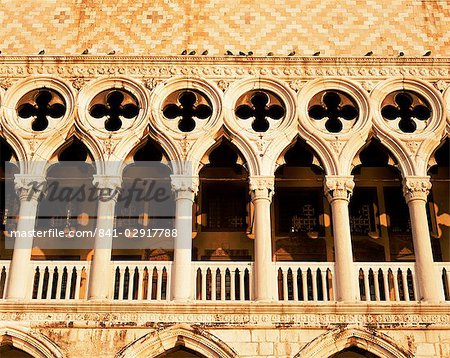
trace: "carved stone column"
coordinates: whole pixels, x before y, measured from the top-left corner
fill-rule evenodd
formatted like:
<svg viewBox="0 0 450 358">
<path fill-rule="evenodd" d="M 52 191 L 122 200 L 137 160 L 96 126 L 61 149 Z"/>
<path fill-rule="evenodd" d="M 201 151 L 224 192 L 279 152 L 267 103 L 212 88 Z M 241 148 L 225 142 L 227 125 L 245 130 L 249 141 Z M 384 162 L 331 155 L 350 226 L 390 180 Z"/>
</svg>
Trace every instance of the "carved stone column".
<svg viewBox="0 0 450 358">
<path fill-rule="evenodd" d="M 254 247 L 254 292 L 255 300 L 260 301 L 270 301 L 274 299 L 277 285 L 275 270 L 272 260 L 271 229 L 271 222 L 270 207 L 274 191 L 274 177 L 270 176 L 254 176 L 249 178 L 250 182 L 250 189 L 251 199 L 254 206 L 254 234 L 255 238 Z"/>
<path fill-rule="evenodd" d="M 192 259 L 192 208 L 195 197 L 198 191 L 198 177 L 178 175 L 171 175 L 171 183 L 172 189 L 175 195 L 176 204 L 175 223 L 175 227 L 177 231 L 177 235 L 174 242 L 174 254 L 171 279 L 171 298 L 175 301 L 188 301 L 193 299 L 193 295 L 192 284 L 193 280 Z"/>
<path fill-rule="evenodd" d="M 111 263 L 111 255 L 114 224 L 115 208 L 122 182 L 122 178 L 118 176 L 98 175 L 94 175 L 93 182 L 97 189 L 98 193 L 97 220 L 95 241 L 94 242 L 94 253 L 90 270 L 88 297 L 89 300 L 104 300 L 109 298 L 110 288 L 112 286 Z"/>
<path fill-rule="evenodd" d="M 356 285 L 357 281 L 357 276 L 354 271 L 352 249 L 348 204 L 354 187 L 353 176 L 335 176 L 327 175 L 324 181 L 324 191 L 327 198 L 330 203 L 332 211 L 333 235 L 334 239 L 336 288 L 334 288 L 335 294 L 335 300 L 340 301 L 352 302 L 358 299 L 357 289 Z"/>
<path fill-rule="evenodd" d="M 20 200 L 19 218 L 16 230 L 20 235 L 15 237 L 14 249 L 10 266 L 6 296 L 7 299 L 16 300 L 20 300 L 27 299 L 31 292 L 27 292 L 31 278 L 32 273 L 30 270 L 30 265 L 33 242 L 33 230 L 34 232 L 38 206 L 39 202 L 43 196 L 45 190 L 46 182 L 45 177 L 21 174 L 15 174 L 15 188 Z"/>
<path fill-rule="evenodd" d="M 407 176 L 403 181 L 403 192 L 409 209 L 416 264 L 416 277 L 418 278 L 419 292 L 419 297 L 424 301 L 436 302 L 444 299 L 443 295 L 443 291 L 440 286 L 440 276 L 435 268 L 433 258 L 426 208 L 427 197 L 431 188 L 431 183 L 429 177 Z"/>
</svg>

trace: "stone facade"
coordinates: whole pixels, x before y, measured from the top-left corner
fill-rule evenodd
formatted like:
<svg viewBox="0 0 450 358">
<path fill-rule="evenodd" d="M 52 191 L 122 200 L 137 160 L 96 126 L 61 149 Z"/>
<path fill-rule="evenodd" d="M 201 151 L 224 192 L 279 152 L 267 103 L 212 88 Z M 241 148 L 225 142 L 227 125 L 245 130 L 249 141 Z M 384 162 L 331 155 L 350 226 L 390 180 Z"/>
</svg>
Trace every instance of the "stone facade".
<svg viewBox="0 0 450 358">
<path fill-rule="evenodd" d="M 430 175 L 433 165 L 445 167 L 435 153 L 448 144 L 450 133 L 450 58 L 450 35 L 446 21 L 450 10 L 448 1 L 390 1 L 341 2 L 338 8 L 333 1 L 257 2 L 217 4 L 213 1 L 182 2 L 169 0 L 160 2 L 43 1 L 39 9 L 28 2 L 15 1 L 3 7 L 0 67 L 0 135 L 17 169 L 13 180 L 20 208 L 17 230 L 34 229 L 42 192 L 29 193 L 28 182 L 48 182 L 49 163 L 56 163 L 67 144 L 79 140 L 89 152 L 94 173 L 87 178 L 98 188 L 118 195 L 125 182 L 124 172 L 147 141 L 158 144 L 170 171 L 170 182 L 176 201 L 175 228 L 179 231 L 174 250 L 161 261 L 140 258 L 112 260 L 112 243 L 95 239 L 94 248 L 79 251 L 75 260 L 62 250 L 52 253 L 16 239 L 14 250 L 0 249 L 0 349 L 10 346 L 36 357 L 175 357 L 180 346 L 203 357 L 332 357 L 336 354 L 372 354 L 378 357 L 450 357 L 450 236 L 448 174 Z M 349 206 L 357 189 L 371 184 L 382 194 L 384 185 L 379 177 L 354 173 L 363 160 L 361 154 L 371 142 L 378 142 L 390 153 L 385 162 L 399 169 L 391 184 L 403 189 L 412 250 L 406 245 L 397 251 L 409 258 L 356 262 Z M 287 153 L 301 140 L 314 152 L 309 167 L 321 168 L 321 174 L 305 173 L 303 189 L 317 188 L 321 195 L 323 234 L 310 229 L 306 234 L 325 241 L 324 258 L 320 262 L 277 260 L 275 240 L 293 240 L 278 233 L 277 194 L 281 182 L 278 170 L 287 163 Z M 236 162 L 245 168 L 247 228 L 240 231 L 202 231 L 202 215 L 192 219 L 203 199 L 204 170 L 211 164 L 211 153 L 224 141 L 237 150 Z M 114 228 L 117 196 L 104 195 L 96 202 L 97 228 Z M 390 218 L 383 212 L 376 214 L 377 228 L 369 233 L 372 244 L 382 242 L 385 257 L 389 257 Z M 96 115 L 93 107 L 111 108 L 111 92 L 120 98 L 120 115 Z M 209 49 L 208 55 L 177 55 L 185 48 L 189 51 Z M 430 242 L 439 238 L 440 259 Z M 245 56 L 223 55 L 227 51 L 246 51 Z M 192 103 L 190 116 L 182 112 L 185 103 Z M 430 191 L 436 208 L 430 213 Z M 193 261 L 193 245 L 199 252 Z M 361 56 L 372 50 L 376 56 Z M 40 115 L 43 102 L 47 113 Z M 421 56 L 430 49 L 432 56 Z"/>
</svg>

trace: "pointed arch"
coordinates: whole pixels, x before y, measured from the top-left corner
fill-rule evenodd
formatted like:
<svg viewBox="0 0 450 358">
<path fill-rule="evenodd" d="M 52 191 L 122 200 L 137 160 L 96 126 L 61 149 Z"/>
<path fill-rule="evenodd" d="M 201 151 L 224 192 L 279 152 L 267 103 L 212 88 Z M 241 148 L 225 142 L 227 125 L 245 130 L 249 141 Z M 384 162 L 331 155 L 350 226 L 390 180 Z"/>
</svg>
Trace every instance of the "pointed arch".
<svg viewBox="0 0 450 358">
<path fill-rule="evenodd" d="M 116 358 L 148 357 L 153 358 L 170 351 L 175 347 L 182 346 L 208 357 L 227 358 L 237 357 L 237 353 L 235 352 L 217 337 L 197 327 L 192 327 L 188 325 L 175 325 L 171 327 L 157 332 L 157 330 L 147 334 L 126 346 L 116 354 Z"/>
<path fill-rule="evenodd" d="M 42 334 L 31 330 L 31 329 L 23 327 L 12 327 L 4 326 L 0 328 L 0 346 L 6 345 L 10 345 L 27 353 L 37 358 L 62 358 L 63 354 L 58 346 L 48 338 Z"/>
<path fill-rule="evenodd" d="M 370 330 L 359 327 L 346 327 L 329 331 L 316 338 L 305 346 L 294 358 L 318 358 L 329 357 L 347 348 L 354 347 L 360 348 L 383 358 L 411 358 L 415 355 L 411 351 L 401 346 L 388 336 L 376 330 Z"/>
<path fill-rule="evenodd" d="M 216 139 L 212 139 L 209 141 L 201 141 L 198 146 L 193 149 L 187 159 L 187 161 L 191 161 L 193 170 L 192 171 L 194 175 L 198 175 L 203 166 L 207 163 L 204 158 L 208 158 L 211 153 L 215 149 L 221 144 L 223 140 L 227 140 L 232 146 L 236 148 L 239 154 L 244 160 L 246 164 L 246 168 L 250 176 L 260 174 L 259 162 L 251 146 L 241 138 L 230 135 L 225 129 L 222 129 Z"/>
<path fill-rule="evenodd" d="M 289 144 L 283 148 L 276 159 L 272 164 L 273 165 L 272 169 L 272 173 L 276 173 L 277 170 L 282 166 L 288 164 L 286 160 L 286 154 L 290 155 L 289 154 L 291 150 L 298 146 L 302 146 L 304 150 L 308 151 L 311 156 L 311 165 L 314 165 L 320 168 L 326 173 L 326 169 L 323 158 L 317 153 L 313 147 L 302 138 L 298 134 Z"/>
<path fill-rule="evenodd" d="M 402 176 L 402 171 L 399 160 L 391 150 L 375 136 L 372 136 L 366 141 L 364 145 L 360 147 L 353 159 L 349 164 L 349 168 L 351 173 L 357 168 L 362 165 L 373 166 L 385 166 L 387 165 L 395 168 Z M 374 165 L 377 163 L 364 163 L 364 156 L 369 154 L 373 154 L 376 162 L 381 165 Z M 375 151 L 378 153 L 369 153 Z"/>
</svg>

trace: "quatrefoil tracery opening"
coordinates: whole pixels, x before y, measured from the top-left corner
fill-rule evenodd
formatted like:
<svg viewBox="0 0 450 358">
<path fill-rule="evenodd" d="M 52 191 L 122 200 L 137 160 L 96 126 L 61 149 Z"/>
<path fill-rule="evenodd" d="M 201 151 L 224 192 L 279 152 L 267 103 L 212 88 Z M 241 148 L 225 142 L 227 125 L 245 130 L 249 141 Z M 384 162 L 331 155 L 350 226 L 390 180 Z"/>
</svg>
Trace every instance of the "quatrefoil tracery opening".
<svg viewBox="0 0 450 358">
<path fill-rule="evenodd" d="M 422 130 L 426 127 L 428 121 L 431 117 L 432 111 L 427 101 L 423 97 L 416 93 L 403 91 L 396 91 L 389 94 L 382 103 L 381 113 L 384 119 L 392 126 L 396 127 L 405 133 L 411 133 Z"/>
<path fill-rule="evenodd" d="M 99 119 L 105 118 L 104 126 L 107 131 L 117 131 L 121 129 L 123 124 L 123 119 L 131 120 L 137 117 L 139 113 L 139 106 L 136 97 L 129 92 L 124 90 L 113 89 L 104 91 L 95 96 L 91 103 L 89 110 L 90 115 L 94 118 Z"/>
<path fill-rule="evenodd" d="M 189 90 L 179 90 L 168 96 L 163 107 L 163 114 L 167 119 L 172 120 L 178 119 L 178 129 L 184 132 L 191 132 L 196 128 L 197 124 L 196 119 L 205 120 L 210 118 L 213 112 L 212 107 L 205 95 L 197 91 Z"/>
<path fill-rule="evenodd" d="M 29 92 L 20 99 L 17 106 L 17 113 L 20 118 L 25 119 L 32 119 L 31 124 L 31 129 L 34 131 L 44 131 L 49 125 L 49 118 L 54 119 L 62 118 L 66 112 L 66 105 L 64 100 L 60 94 L 53 90 L 45 88 L 41 88 Z"/>
<path fill-rule="evenodd" d="M 284 117 L 286 112 L 282 100 L 277 96 L 271 92 L 265 91 L 249 91 L 238 99 L 235 111 L 236 116 L 241 119 L 244 120 L 252 119 L 251 126 L 254 131 L 259 132 L 265 132 L 269 130 L 273 120 L 278 121 Z"/>
<path fill-rule="evenodd" d="M 346 132 L 355 124 L 358 118 L 359 114 L 358 106 L 352 98 L 344 92 L 338 91 L 322 91 L 313 96 L 309 104 L 309 108 L 308 113 L 310 117 L 319 123 L 329 132 L 334 133 Z"/>
</svg>

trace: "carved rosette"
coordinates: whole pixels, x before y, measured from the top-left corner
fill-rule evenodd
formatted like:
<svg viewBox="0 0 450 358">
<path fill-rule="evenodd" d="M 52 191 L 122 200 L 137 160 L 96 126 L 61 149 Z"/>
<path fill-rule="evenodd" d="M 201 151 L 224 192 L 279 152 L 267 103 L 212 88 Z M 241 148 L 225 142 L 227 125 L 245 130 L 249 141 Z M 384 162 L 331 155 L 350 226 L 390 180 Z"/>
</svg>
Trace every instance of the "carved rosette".
<svg viewBox="0 0 450 358">
<path fill-rule="evenodd" d="M 199 186 L 199 180 L 198 176 L 178 175 L 171 175 L 171 186 L 172 190 L 175 194 L 176 200 L 181 199 L 188 199 L 193 201 L 198 192 Z"/>
<path fill-rule="evenodd" d="M 24 174 L 16 174 L 14 182 L 15 191 L 19 197 L 20 201 L 29 201 L 33 200 L 38 201 L 42 199 L 45 194 L 47 184 L 45 176 L 40 176 Z"/>
<path fill-rule="evenodd" d="M 112 200 L 117 201 L 119 195 L 121 190 L 122 183 L 122 179 L 120 176 L 106 175 L 94 175 L 93 184 L 97 188 L 97 192 L 99 200 L 104 202 Z"/>
<path fill-rule="evenodd" d="M 432 185 L 428 176 L 421 177 L 415 176 L 406 176 L 403 181 L 403 193 L 407 202 L 418 199 L 420 200 L 427 201 L 427 198 Z"/>
<path fill-rule="evenodd" d="M 249 185 L 251 197 L 252 201 L 260 199 L 266 199 L 271 201 L 274 193 L 274 176 L 253 176 L 249 178 Z"/>
<path fill-rule="evenodd" d="M 353 191 L 355 184 L 352 176 L 335 176 L 327 175 L 324 181 L 324 191 L 327 198 L 330 203 L 335 200 L 345 200 L 349 201 Z"/>
</svg>

